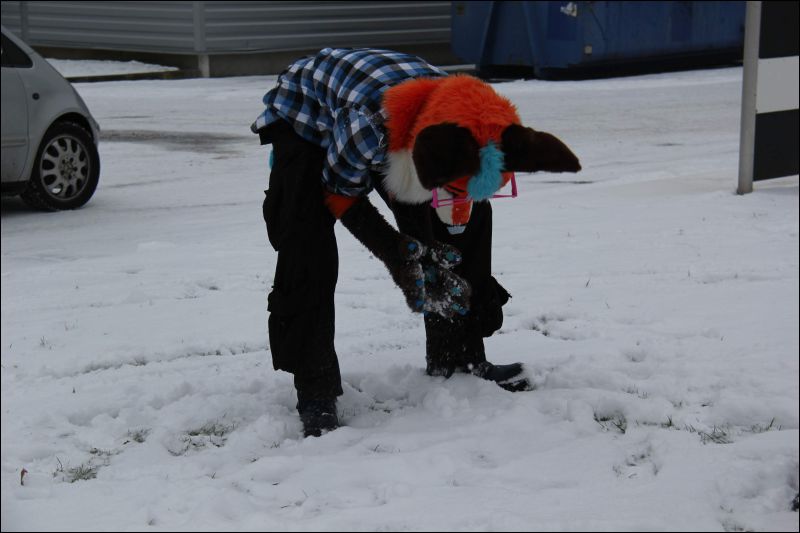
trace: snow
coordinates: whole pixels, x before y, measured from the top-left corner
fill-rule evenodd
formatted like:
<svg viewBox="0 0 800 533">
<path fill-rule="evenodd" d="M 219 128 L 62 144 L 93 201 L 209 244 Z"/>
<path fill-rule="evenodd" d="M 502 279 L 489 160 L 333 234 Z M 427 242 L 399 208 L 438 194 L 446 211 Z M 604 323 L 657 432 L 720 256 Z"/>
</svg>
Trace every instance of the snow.
<svg viewBox="0 0 800 533">
<path fill-rule="evenodd" d="M 157 72 L 174 71 L 179 69 L 176 67 L 145 63 L 133 60 L 129 61 L 103 60 L 75 60 L 47 58 L 47 61 L 63 76 L 68 77 L 79 77 L 136 74 Z"/>
<path fill-rule="evenodd" d="M 341 263 L 337 295 L 337 345 L 345 386 L 337 408 L 344 426 L 319 438 L 303 439 L 290 375 L 272 369 L 267 339 L 266 300 L 277 256 L 267 244 L 261 213 L 269 153 L 248 130 L 274 77 L 109 82 L 75 85 L 103 128 L 101 185 L 92 201 L 80 211 L 50 214 L 29 211 L 14 199 L 2 201 L 2 530 L 389 530 L 798 531 L 798 513 L 789 510 L 798 488 L 798 178 L 759 182 L 751 195 L 736 196 L 741 69 L 730 68 L 579 82 L 519 81 L 495 85 L 517 105 L 526 124 L 558 135 L 579 155 L 584 170 L 576 175 L 518 175 L 519 198 L 494 201 L 494 271 L 512 295 L 501 331 L 485 341 L 490 361 L 524 363 L 537 390 L 513 394 L 473 377 L 434 378 L 424 375 L 424 329 L 379 263 L 337 224 Z"/>
</svg>

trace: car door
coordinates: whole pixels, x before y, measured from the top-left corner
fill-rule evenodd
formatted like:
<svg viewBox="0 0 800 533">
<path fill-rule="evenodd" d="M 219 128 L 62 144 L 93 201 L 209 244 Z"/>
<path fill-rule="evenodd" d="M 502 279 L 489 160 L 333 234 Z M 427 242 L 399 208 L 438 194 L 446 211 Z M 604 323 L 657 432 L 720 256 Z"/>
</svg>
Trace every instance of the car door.
<svg viewBox="0 0 800 533">
<path fill-rule="evenodd" d="M 2 48 L 0 52 L 1 62 L 2 116 L 1 125 L 2 173 L 0 181 L 4 183 L 25 180 L 26 176 L 21 175 L 24 168 L 29 149 L 28 130 L 28 112 L 27 93 L 18 70 L 20 68 L 30 68 L 31 62 L 27 55 L 2 34 Z"/>
</svg>

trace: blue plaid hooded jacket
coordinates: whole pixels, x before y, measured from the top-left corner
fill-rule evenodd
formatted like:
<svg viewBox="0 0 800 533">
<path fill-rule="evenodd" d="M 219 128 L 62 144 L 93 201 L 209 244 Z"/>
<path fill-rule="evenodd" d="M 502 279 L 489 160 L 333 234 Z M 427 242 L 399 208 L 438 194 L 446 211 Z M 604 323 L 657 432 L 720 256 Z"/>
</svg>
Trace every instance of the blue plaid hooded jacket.
<svg viewBox="0 0 800 533">
<path fill-rule="evenodd" d="M 445 72 L 414 56 L 392 51 L 369 49 L 341 49 L 325 48 L 316 55 L 303 58 L 292 64 L 279 76 L 276 87 L 266 93 L 263 99 L 266 108 L 250 128 L 254 133 L 279 119 L 287 121 L 301 137 L 326 149 L 327 153 L 322 179 L 329 192 L 350 196 L 366 195 L 372 188 L 370 170 L 379 170 L 385 160 L 388 141 L 383 123 L 387 119 L 382 104 L 383 91 L 411 78 L 447 76 Z"/>
</svg>

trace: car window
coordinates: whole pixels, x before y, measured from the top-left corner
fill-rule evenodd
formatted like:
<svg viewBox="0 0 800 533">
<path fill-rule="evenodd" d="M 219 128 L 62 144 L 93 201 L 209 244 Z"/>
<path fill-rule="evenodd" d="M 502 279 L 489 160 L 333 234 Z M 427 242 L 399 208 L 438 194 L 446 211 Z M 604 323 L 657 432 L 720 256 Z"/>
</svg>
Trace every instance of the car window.
<svg viewBox="0 0 800 533">
<path fill-rule="evenodd" d="M 25 52 L 21 49 L 3 34 L 2 37 L 2 48 L 0 51 L 0 55 L 2 67 L 27 68 L 31 68 L 33 65 L 32 61 Z"/>
</svg>

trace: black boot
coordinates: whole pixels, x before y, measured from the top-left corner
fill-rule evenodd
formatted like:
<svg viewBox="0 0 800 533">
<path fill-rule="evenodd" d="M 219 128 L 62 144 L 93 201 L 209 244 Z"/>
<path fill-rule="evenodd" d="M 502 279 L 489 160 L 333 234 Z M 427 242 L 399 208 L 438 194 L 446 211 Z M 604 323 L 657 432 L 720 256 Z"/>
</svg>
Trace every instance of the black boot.
<svg viewBox="0 0 800 533">
<path fill-rule="evenodd" d="M 298 399 L 297 407 L 304 429 L 304 437 L 312 436 L 317 437 L 321 436 L 323 432 L 331 431 L 339 427 L 335 397 L 321 397 L 323 398 Z"/>
<path fill-rule="evenodd" d="M 525 375 L 522 363 L 515 363 L 504 365 L 495 365 L 489 362 L 485 362 L 474 366 L 471 370 L 472 374 L 479 377 L 496 383 L 501 387 L 512 392 L 533 390 L 533 386 Z"/>
<path fill-rule="evenodd" d="M 456 372 L 468 373 L 496 383 L 501 387 L 512 392 L 534 389 L 525 375 L 522 364 L 494 365 L 486 360 L 483 339 L 477 317 L 470 316 L 447 319 L 434 315 L 426 315 L 425 320 L 427 338 L 426 369 L 427 374 L 433 376 L 442 376 L 448 378 Z"/>
</svg>

